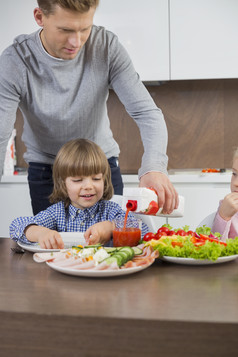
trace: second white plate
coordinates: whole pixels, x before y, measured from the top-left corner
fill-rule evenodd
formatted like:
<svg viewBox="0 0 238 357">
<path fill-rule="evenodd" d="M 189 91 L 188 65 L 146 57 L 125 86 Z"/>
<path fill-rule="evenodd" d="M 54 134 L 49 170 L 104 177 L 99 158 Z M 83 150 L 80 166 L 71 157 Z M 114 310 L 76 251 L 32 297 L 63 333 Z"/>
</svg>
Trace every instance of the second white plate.
<svg viewBox="0 0 238 357">
<path fill-rule="evenodd" d="M 187 265 L 211 265 L 223 263 L 228 262 L 234 260 L 238 258 L 238 255 L 230 255 L 232 256 L 227 256 L 221 257 L 214 261 L 210 260 L 205 260 L 189 258 L 174 257 L 168 256 L 164 256 L 160 258 L 161 260 L 172 263 Z"/>
<path fill-rule="evenodd" d="M 85 245 L 86 243 L 84 236 L 84 233 L 80 232 L 60 232 L 60 236 L 61 235 L 64 242 L 64 248 L 70 248 L 75 245 Z M 30 252 L 37 253 L 44 252 L 48 252 L 59 251 L 59 249 L 44 249 L 40 247 L 38 243 L 26 244 L 25 244 L 18 242 L 18 245 L 25 250 Z"/>
</svg>

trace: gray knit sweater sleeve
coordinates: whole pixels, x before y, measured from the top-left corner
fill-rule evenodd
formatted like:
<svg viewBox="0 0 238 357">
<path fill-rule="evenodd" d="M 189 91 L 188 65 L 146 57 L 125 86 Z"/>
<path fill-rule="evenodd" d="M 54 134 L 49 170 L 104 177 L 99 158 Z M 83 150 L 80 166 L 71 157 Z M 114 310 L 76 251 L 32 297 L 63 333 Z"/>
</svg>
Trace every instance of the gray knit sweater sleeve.
<svg viewBox="0 0 238 357">
<path fill-rule="evenodd" d="M 0 174 L 2 170 L 7 143 L 15 123 L 17 107 L 21 110 L 24 121 L 24 129 L 22 138 L 27 149 L 24 158 L 27 162 L 33 161 L 52 164 L 60 147 L 69 140 L 79 137 L 83 137 L 93 141 L 102 147 L 107 157 L 118 156 L 120 152 L 118 145 L 113 137 L 107 112 L 107 101 L 109 93 L 109 88 L 113 88 L 129 114 L 136 122 L 139 127 L 144 147 L 144 153 L 139 175 L 149 171 L 156 171 L 167 172 L 167 131 L 162 112 L 157 106 L 140 80 L 126 51 L 118 40 L 117 36 L 101 27 L 94 26 L 89 38 L 74 60 L 63 60 L 52 57 L 45 51 L 41 43 L 38 31 L 29 35 L 21 35 L 16 38 L 13 44 L 6 49 L 0 57 Z"/>
</svg>

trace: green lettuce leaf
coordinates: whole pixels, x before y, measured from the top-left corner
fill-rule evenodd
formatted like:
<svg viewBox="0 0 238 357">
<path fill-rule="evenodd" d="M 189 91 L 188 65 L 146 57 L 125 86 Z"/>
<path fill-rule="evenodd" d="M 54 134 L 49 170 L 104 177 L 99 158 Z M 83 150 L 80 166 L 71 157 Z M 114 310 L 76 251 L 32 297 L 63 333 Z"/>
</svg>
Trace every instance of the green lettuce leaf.
<svg viewBox="0 0 238 357">
<path fill-rule="evenodd" d="M 166 245 L 158 244 L 152 247 L 159 251 L 160 258 L 162 256 L 182 257 L 185 258 L 203 259 L 202 260 L 206 259 L 214 261 L 220 257 L 232 255 L 238 255 L 238 236 L 234 239 L 228 239 L 226 242 L 227 246 L 213 242 L 208 241 L 203 245 L 199 247 L 194 246 L 189 237 L 184 241 L 183 237 L 180 238 L 182 239 L 177 241 L 183 241 L 183 247 L 177 246 L 173 247 L 171 240 L 167 239 L 163 240 Z"/>
</svg>

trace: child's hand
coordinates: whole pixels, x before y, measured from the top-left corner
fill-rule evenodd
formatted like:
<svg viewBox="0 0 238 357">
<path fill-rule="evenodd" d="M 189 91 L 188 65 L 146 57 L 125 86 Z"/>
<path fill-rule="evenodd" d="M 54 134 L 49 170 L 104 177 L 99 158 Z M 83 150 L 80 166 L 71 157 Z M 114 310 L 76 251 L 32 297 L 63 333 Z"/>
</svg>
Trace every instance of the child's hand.
<svg viewBox="0 0 238 357">
<path fill-rule="evenodd" d="M 104 244 L 109 241 L 112 235 L 112 233 L 114 225 L 112 222 L 108 221 L 104 221 L 95 224 L 88 228 L 84 235 L 86 241 L 88 245 L 91 245 L 99 243 Z"/>
<path fill-rule="evenodd" d="M 232 192 L 225 196 L 225 197 L 221 204 L 219 209 L 219 213 L 222 218 L 227 221 L 230 220 L 235 213 L 238 212 L 238 192 Z"/>
<path fill-rule="evenodd" d="M 64 248 L 64 244 L 62 238 L 58 232 L 54 230 L 49 229 L 45 227 L 35 225 L 31 225 L 26 228 L 25 233 L 26 236 L 28 240 L 34 242 L 38 242 L 41 248 L 46 249 L 62 249 Z"/>
</svg>

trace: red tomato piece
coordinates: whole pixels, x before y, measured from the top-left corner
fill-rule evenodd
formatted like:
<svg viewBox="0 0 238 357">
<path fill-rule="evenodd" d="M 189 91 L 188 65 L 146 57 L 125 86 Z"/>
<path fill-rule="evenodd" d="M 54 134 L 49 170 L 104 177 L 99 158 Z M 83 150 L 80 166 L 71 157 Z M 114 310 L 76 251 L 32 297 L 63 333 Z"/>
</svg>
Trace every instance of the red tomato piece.
<svg viewBox="0 0 238 357">
<path fill-rule="evenodd" d="M 155 239 L 155 234 L 151 232 L 149 232 L 145 234 L 143 238 L 144 241 L 149 241 L 153 239 Z"/>
<path fill-rule="evenodd" d="M 205 244 L 205 241 L 198 242 L 198 241 L 194 243 L 194 247 L 195 245 L 196 247 L 201 246 Z"/>
<path fill-rule="evenodd" d="M 165 233 L 166 233 L 167 236 L 169 231 L 170 231 L 169 228 L 165 227 L 160 227 L 157 232 L 158 233 L 162 233 L 160 232 Z"/>
<path fill-rule="evenodd" d="M 191 230 L 190 229 L 187 233 L 187 235 L 190 235 L 195 236 L 195 232 Z"/>
<path fill-rule="evenodd" d="M 167 235 L 170 236 L 177 234 L 174 232 L 176 231 L 171 230 L 170 230 Z"/>
<path fill-rule="evenodd" d="M 155 215 L 157 212 L 159 208 L 158 205 L 158 203 L 154 201 L 151 201 L 148 208 L 145 212 L 146 215 Z"/>
<path fill-rule="evenodd" d="M 183 243 L 182 242 L 174 241 L 171 243 L 173 247 L 178 246 L 183 247 Z"/>
<path fill-rule="evenodd" d="M 176 235 L 185 236 L 186 234 L 187 233 L 183 230 L 181 229 L 177 231 L 176 234 Z"/>
<path fill-rule="evenodd" d="M 155 239 L 157 239 L 157 240 L 161 238 L 163 236 L 167 236 L 167 234 L 163 232 L 157 232 L 155 235 Z"/>
</svg>

